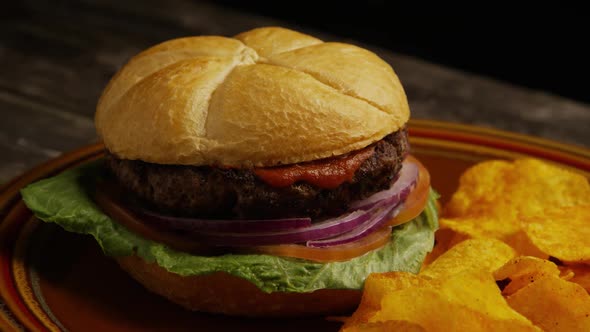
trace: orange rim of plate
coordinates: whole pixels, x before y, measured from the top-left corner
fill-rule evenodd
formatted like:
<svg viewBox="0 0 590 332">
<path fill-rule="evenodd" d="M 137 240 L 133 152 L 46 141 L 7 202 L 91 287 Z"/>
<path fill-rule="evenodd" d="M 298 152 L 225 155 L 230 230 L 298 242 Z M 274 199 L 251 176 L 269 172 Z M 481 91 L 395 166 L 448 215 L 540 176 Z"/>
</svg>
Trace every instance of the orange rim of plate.
<svg viewBox="0 0 590 332">
<path fill-rule="evenodd" d="M 61 329 L 59 323 L 55 323 L 40 303 L 36 302 L 30 288 L 24 258 L 28 236 L 36 225 L 35 220 L 25 206 L 20 197 L 19 190 L 30 183 L 48 177 L 75 166 L 102 157 L 104 148 L 102 144 L 96 143 L 65 154 L 40 165 L 2 186 L 0 190 L 0 281 L 0 330 L 7 331 L 25 329 L 33 331 L 52 331 Z M 418 153 L 449 155 L 449 150 L 457 152 L 457 156 L 473 155 L 476 160 L 478 154 L 508 159 L 529 156 L 560 164 L 590 177 L 590 149 L 556 142 L 545 139 L 488 128 L 426 120 L 410 120 L 409 125 L 409 133 L 412 149 Z"/>
</svg>

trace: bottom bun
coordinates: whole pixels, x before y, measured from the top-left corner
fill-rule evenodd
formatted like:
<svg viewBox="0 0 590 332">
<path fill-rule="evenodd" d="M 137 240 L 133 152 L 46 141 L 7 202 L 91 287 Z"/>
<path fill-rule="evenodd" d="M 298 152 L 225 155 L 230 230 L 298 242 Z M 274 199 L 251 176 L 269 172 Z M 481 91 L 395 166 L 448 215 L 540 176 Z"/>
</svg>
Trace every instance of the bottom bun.
<svg viewBox="0 0 590 332">
<path fill-rule="evenodd" d="M 117 257 L 118 264 L 133 277 L 151 291 L 163 296 L 176 303 L 190 310 L 238 316 L 267 317 L 305 316 L 350 313 L 358 306 L 361 296 L 361 291 L 355 290 L 345 290 L 323 289 L 308 293 L 291 293 L 281 292 L 265 293 L 248 281 L 222 272 L 199 276 L 182 276 L 169 272 L 156 264 L 148 263 L 136 256 Z"/>
</svg>

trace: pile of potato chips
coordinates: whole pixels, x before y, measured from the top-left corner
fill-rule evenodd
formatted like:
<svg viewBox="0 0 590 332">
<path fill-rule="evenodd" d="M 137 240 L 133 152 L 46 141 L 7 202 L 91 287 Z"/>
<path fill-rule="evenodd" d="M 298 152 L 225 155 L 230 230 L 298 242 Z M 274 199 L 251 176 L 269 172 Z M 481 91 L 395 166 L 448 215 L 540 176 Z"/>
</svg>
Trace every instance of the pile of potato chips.
<svg viewBox="0 0 590 332">
<path fill-rule="evenodd" d="M 370 275 L 366 282 L 361 304 L 352 317 L 347 318 L 341 331 L 590 331 L 590 186 L 586 177 L 535 159 L 522 159 L 514 161 L 487 161 L 472 167 L 463 174 L 457 191 L 442 211 L 441 228 L 436 235 L 437 243 L 419 275 L 400 272 Z"/>
</svg>

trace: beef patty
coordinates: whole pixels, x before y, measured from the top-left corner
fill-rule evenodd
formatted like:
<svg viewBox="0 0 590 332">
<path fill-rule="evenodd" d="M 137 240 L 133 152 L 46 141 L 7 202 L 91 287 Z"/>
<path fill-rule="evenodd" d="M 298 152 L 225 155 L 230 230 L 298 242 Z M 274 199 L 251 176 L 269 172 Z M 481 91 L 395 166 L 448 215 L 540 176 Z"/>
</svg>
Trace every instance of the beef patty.
<svg viewBox="0 0 590 332">
<path fill-rule="evenodd" d="M 172 215 L 212 218 L 264 219 L 308 216 L 315 219 L 339 215 L 348 209 L 350 202 L 365 198 L 376 192 L 387 189 L 401 168 L 401 164 L 408 151 L 407 130 L 403 128 L 375 143 L 372 155 L 365 160 L 356 171 L 351 181 L 343 183 L 335 189 L 324 189 L 305 182 L 297 182 L 290 186 L 279 188 L 273 187 L 262 181 L 255 175 L 252 169 L 238 169 L 201 166 L 167 165 L 148 163 L 141 161 L 120 159 L 107 152 L 106 164 L 121 185 L 153 209 Z"/>
</svg>

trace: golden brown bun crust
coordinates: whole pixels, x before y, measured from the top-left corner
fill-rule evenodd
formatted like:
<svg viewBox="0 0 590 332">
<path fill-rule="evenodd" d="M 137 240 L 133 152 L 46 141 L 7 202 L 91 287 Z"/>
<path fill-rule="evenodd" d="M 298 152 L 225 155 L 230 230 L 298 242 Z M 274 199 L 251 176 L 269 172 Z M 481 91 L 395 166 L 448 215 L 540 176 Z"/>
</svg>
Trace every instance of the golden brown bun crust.
<svg viewBox="0 0 590 332">
<path fill-rule="evenodd" d="M 184 277 L 167 271 L 156 264 L 147 263 L 136 256 L 116 258 L 121 267 L 148 289 L 190 310 L 240 316 L 263 317 L 288 317 L 336 314 L 344 314 L 352 312 L 360 302 L 361 292 L 353 290 L 320 290 L 310 293 L 264 293 L 248 281 L 221 272 L 209 275 Z"/>
<path fill-rule="evenodd" d="M 325 43 L 316 38 L 283 28 L 269 27 L 248 31 L 231 38 L 212 36 L 190 37 L 172 40 L 155 46 L 134 57 L 113 77 L 100 98 L 95 117 L 96 127 L 108 150 L 123 159 L 134 159 L 163 164 L 250 166 L 268 166 L 301 162 L 339 155 L 362 148 L 401 128 L 409 119 L 409 109 L 405 94 L 397 77 L 389 65 L 371 52 L 353 45 L 338 43 Z"/>
</svg>

